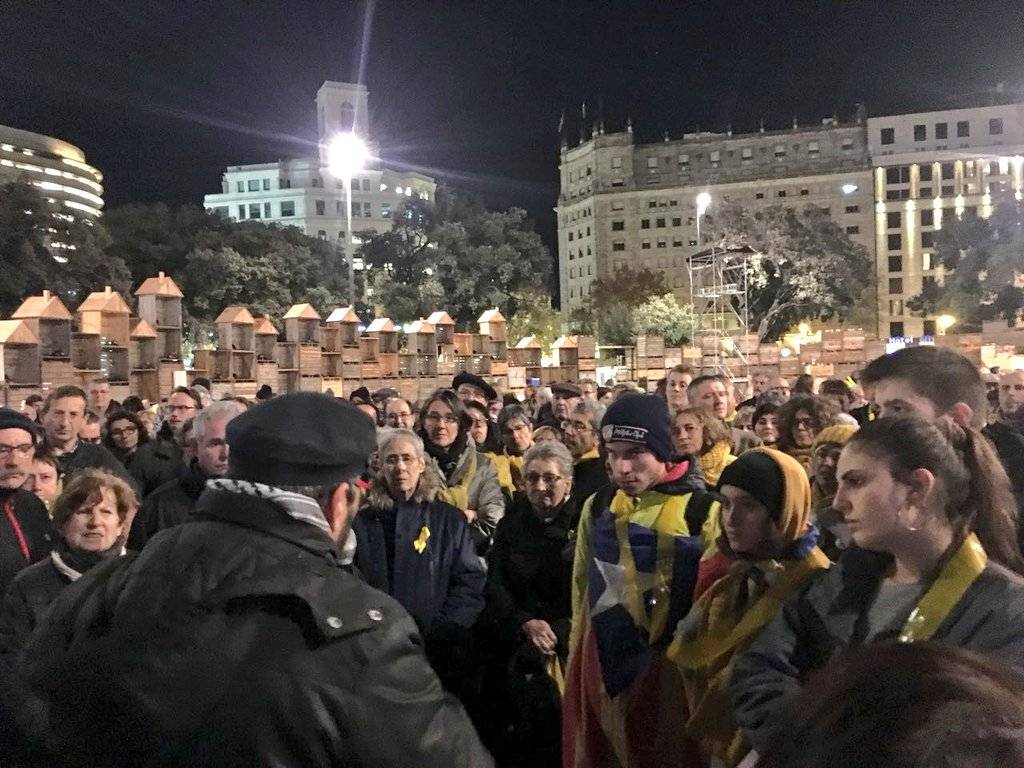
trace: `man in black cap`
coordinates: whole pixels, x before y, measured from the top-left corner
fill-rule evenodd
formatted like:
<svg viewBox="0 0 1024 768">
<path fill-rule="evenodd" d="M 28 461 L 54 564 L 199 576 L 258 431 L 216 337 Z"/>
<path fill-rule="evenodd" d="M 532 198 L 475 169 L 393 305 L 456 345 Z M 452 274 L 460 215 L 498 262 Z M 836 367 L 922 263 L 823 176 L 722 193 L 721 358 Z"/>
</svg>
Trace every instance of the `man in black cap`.
<svg viewBox="0 0 1024 768">
<path fill-rule="evenodd" d="M 23 568 L 46 557 L 51 550 L 50 521 L 45 506 L 33 493 L 23 489 L 32 474 L 32 466 L 39 438 L 38 426 L 22 414 L 7 408 L 0 408 L 0 590 L 5 589 L 10 580 Z"/>
<path fill-rule="evenodd" d="M 576 384 L 569 382 L 557 382 L 550 385 L 552 400 L 549 410 L 543 407 L 539 409 L 536 420 L 537 426 L 549 426 L 553 427 L 561 432 L 563 423 L 567 421 L 575 408 L 582 399 L 582 389 Z"/>
<path fill-rule="evenodd" d="M 488 402 L 497 398 L 497 393 L 493 386 L 488 383 L 481 377 L 463 370 L 454 377 L 452 387 L 463 402 L 474 401 L 478 402 L 486 407 Z"/>
<path fill-rule="evenodd" d="M 368 587 L 346 567 L 352 543 L 350 524 L 360 502 L 354 483 L 376 446 L 374 426 L 350 403 L 310 392 L 277 396 L 231 420 L 226 434 L 230 452 L 228 477 L 210 481 L 190 521 L 157 534 L 136 559 L 121 558 L 93 569 L 60 597 L 24 654 L 21 669 L 36 711 L 46 712 L 51 765 L 121 765 L 488 766 L 492 764 L 460 705 L 445 693 L 423 654 L 422 641 L 410 617 L 393 599 Z"/>
</svg>

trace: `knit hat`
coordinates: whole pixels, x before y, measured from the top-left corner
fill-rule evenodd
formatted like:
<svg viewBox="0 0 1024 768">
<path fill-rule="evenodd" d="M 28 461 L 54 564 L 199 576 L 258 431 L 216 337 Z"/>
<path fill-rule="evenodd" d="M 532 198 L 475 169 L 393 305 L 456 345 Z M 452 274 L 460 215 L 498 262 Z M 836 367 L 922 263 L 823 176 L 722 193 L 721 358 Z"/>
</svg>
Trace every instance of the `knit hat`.
<svg viewBox="0 0 1024 768">
<path fill-rule="evenodd" d="M 815 438 L 813 444 L 813 448 L 817 448 L 820 445 L 832 443 L 832 444 L 845 445 L 857 431 L 858 427 L 844 424 L 833 424 L 820 431 Z"/>
<path fill-rule="evenodd" d="M 231 420 L 228 425 L 226 437 L 230 450 L 230 477 L 278 486 L 328 486 L 353 479 L 365 469 L 369 455 L 377 449 L 375 425 L 354 404 L 317 393 L 301 392 L 281 395 L 261 403 Z"/>
<path fill-rule="evenodd" d="M 0 408 L 0 429 L 20 429 L 30 434 L 33 445 L 37 444 L 39 435 L 40 426 L 16 410 L 8 408 Z"/>
<path fill-rule="evenodd" d="M 671 424 L 666 401 L 653 395 L 628 393 L 621 396 L 609 406 L 601 423 L 601 434 L 605 443 L 620 441 L 643 445 L 661 461 L 666 462 L 670 461 L 675 453 L 671 433 Z"/>
<path fill-rule="evenodd" d="M 727 485 L 741 489 L 765 506 L 774 521 L 778 523 L 781 516 L 785 490 L 783 474 L 778 464 L 767 451 L 749 451 L 744 453 L 722 471 L 718 484 L 718 490 Z"/>
</svg>

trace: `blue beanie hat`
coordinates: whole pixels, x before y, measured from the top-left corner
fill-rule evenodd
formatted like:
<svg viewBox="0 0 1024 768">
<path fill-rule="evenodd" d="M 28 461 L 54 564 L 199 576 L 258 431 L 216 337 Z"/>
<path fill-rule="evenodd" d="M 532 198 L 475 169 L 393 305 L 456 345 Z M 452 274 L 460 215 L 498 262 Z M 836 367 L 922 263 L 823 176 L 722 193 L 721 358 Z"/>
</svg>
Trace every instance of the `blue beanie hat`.
<svg viewBox="0 0 1024 768">
<path fill-rule="evenodd" d="M 622 395 L 609 406 L 601 423 L 601 434 L 605 443 L 620 441 L 643 445 L 661 461 L 669 462 L 675 454 L 671 433 L 671 422 L 666 401 L 654 395 L 629 393 Z"/>
</svg>

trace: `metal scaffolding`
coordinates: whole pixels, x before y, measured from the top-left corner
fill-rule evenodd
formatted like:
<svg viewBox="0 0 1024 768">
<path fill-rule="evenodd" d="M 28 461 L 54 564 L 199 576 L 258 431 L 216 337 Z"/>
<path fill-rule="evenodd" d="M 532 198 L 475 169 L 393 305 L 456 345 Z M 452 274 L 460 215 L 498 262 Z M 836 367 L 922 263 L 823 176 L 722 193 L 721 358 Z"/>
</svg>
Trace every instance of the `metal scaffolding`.
<svg viewBox="0 0 1024 768">
<path fill-rule="evenodd" d="M 749 331 L 748 296 L 748 269 L 750 256 L 758 252 L 746 245 L 735 247 L 712 247 L 694 254 L 688 260 L 690 299 L 694 314 L 694 342 L 703 345 L 705 358 L 709 347 L 713 345 L 713 364 L 718 371 L 734 379 L 738 371 L 733 371 L 730 364 L 742 366 L 744 375 L 748 374 L 749 363 L 741 345 L 735 348 L 736 359 L 723 355 L 726 340 L 736 325 L 745 336 Z M 705 343 L 702 338 L 709 338 L 715 341 Z"/>
</svg>

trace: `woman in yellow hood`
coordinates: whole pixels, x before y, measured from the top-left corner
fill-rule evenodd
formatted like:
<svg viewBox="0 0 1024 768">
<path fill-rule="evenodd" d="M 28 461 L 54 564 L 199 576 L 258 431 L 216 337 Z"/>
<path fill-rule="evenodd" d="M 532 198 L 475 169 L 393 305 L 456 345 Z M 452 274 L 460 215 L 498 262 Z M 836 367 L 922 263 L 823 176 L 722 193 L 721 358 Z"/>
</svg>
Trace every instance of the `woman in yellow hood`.
<svg viewBox="0 0 1024 768">
<path fill-rule="evenodd" d="M 746 452 L 723 470 L 718 487 L 722 496 L 720 549 L 732 562 L 728 573 L 704 593 L 685 618 L 679 622 L 669 655 L 683 675 L 688 705 L 685 727 L 707 765 L 736 766 L 748 751 L 733 717 L 727 690 L 734 656 L 746 648 L 779 611 L 785 598 L 817 570 L 829 567 L 829 561 L 817 546 L 817 532 L 810 523 L 811 492 L 806 472 L 797 460 L 774 449 L 761 448 Z"/>
</svg>

